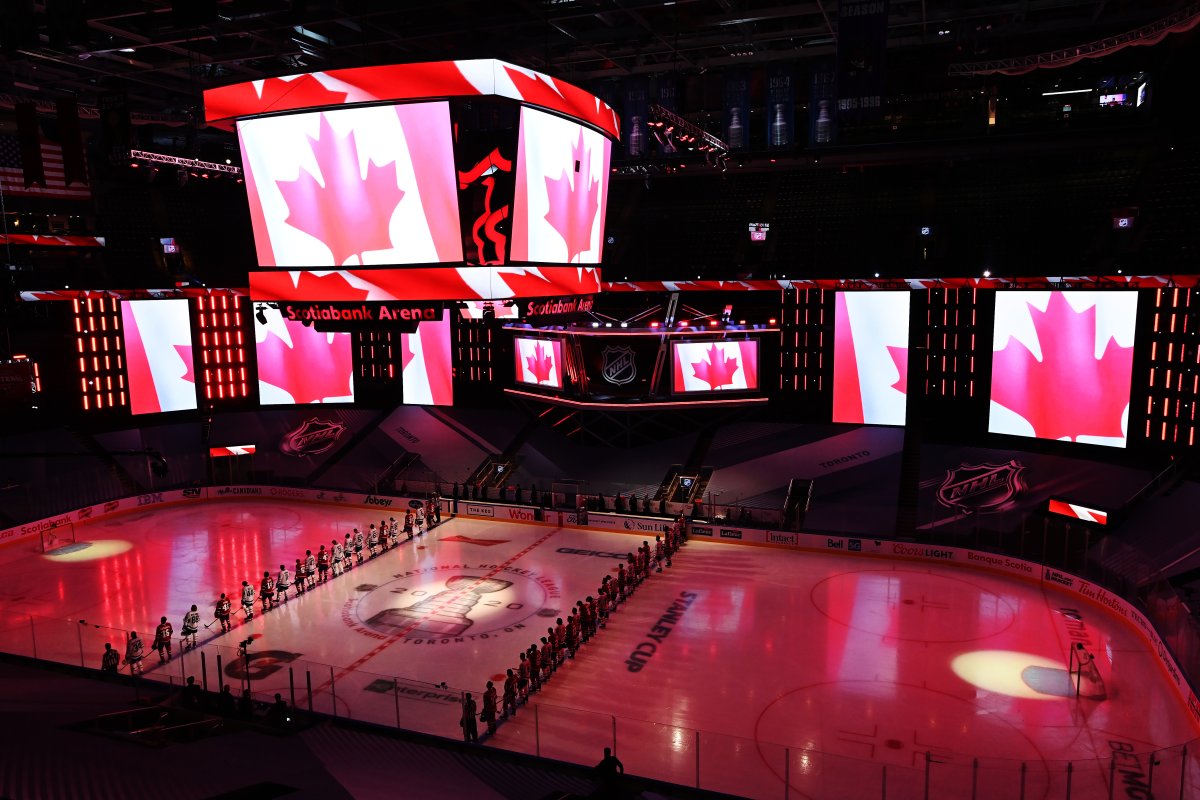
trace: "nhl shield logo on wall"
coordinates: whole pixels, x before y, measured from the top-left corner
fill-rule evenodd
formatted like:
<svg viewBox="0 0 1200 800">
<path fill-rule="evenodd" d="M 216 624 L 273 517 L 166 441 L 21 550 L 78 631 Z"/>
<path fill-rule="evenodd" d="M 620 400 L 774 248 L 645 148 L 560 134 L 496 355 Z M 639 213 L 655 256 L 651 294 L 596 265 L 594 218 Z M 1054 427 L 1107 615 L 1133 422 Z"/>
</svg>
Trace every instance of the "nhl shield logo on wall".
<svg viewBox="0 0 1200 800">
<path fill-rule="evenodd" d="M 346 429 L 345 425 L 336 421 L 310 418 L 284 436 L 280 444 L 280 450 L 282 454 L 300 457 L 321 454 L 332 448 Z"/>
<path fill-rule="evenodd" d="M 946 476 L 938 491 L 938 501 L 945 507 L 958 509 L 967 513 L 1000 511 L 1020 494 L 1025 487 L 1021 479 L 1025 467 L 1016 459 L 1003 464 L 983 464 L 973 465 L 961 464 L 955 469 L 947 470 Z"/>
<path fill-rule="evenodd" d="M 631 383 L 637 376 L 634 352 L 631 347 L 625 346 L 620 347 L 608 346 L 603 351 L 602 377 L 609 383 L 620 386 Z"/>
</svg>

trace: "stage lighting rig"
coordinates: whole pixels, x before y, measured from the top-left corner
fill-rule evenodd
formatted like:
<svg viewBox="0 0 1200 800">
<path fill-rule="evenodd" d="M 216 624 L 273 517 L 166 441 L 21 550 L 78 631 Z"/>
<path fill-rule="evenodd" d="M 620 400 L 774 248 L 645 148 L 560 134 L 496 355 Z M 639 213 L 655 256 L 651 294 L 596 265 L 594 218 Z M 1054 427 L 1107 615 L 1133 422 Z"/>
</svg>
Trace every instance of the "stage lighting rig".
<svg viewBox="0 0 1200 800">
<path fill-rule="evenodd" d="M 657 104 L 649 104 L 649 126 L 654 136 L 660 143 L 666 153 L 696 152 L 705 154 L 711 163 L 723 166 L 728 153 L 729 147 L 724 141 L 671 111 Z"/>
</svg>

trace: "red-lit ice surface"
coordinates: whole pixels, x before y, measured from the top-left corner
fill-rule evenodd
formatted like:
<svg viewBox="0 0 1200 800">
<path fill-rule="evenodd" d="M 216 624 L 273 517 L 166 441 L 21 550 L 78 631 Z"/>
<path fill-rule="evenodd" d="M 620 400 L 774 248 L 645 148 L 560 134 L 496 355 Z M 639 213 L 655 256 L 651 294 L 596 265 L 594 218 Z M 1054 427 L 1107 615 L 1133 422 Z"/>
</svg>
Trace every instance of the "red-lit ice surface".
<svg viewBox="0 0 1200 800">
<path fill-rule="evenodd" d="M 639 588 L 602 631 L 486 743 L 591 764 L 613 745 L 629 772 L 760 798 L 796 798 L 879 798 L 925 797 L 981 797 L 1038 797 L 1107 798 L 1111 778 L 1120 797 L 1128 787 L 1166 797 L 1195 796 L 1200 783 L 1194 745 L 1185 763 L 1178 747 L 1196 736 L 1164 673 L 1142 638 L 1108 612 L 1020 580 L 993 577 L 981 571 L 892 560 L 742 547 L 692 540 L 668 568 Z M 466 519 L 450 522 L 278 608 L 243 622 L 223 636 L 201 629 L 201 648 L 179 656 L 179 620 L 194 601 L 208 624 L 217 592 L 230 593 L 312 549 L 391 513 L 387 510 L 238 500 L 120 517 L 76 529 L 82 548 L 52 558 L 8 549 L 0 649 L 96 666 L 104 643 L 135 627 L 149 644 L 158 617 L 165 613 L 176 628 L 175 659 L 163 667 L 149 654 L 150 675 L 163 681 L 193 674 L 209 683 L 239 685 L 248 672 L 256 696 L 270 698 L 276 691 L 318 711 L 457 737 L 460 691 L 481 692 L 488 678 L 502 686 L 504 669 L 618 565 L 616 558 L 648 537 Z M 1079 684 L 1067 673 L 1069 649 L 1078 641 L 1096 656 Z M 234 648 L 251 637 L 248 663 Z"/>
</svg>

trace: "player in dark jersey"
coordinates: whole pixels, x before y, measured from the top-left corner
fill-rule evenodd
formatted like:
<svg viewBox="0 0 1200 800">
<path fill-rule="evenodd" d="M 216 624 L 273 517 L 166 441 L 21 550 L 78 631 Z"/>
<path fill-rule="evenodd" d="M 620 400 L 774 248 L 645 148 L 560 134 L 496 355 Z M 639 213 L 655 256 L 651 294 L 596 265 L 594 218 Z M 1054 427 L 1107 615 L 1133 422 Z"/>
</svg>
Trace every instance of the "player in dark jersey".
<svg viewBox="0 0 1200 800">
<path fill-rule="evenodd" d="M 275 605 L 275 601 L 276 583 L 268 571 L 264 571 L 263 577 L 260 583 L 260 588 L 259 595 L 264 613 Z"/>
<path fill-rule="evenodd" d="M 214 613 L 215 617 L 220 623 L 221 631 L 224 632 L 231 630 L 230 618 L 231 614 L 231 602 L 223 592 L 216 604 Z"/>
<path fill-rule="evenodd" d="M 160 663 L 165 663 L 171 659 L 172 653 L 173 626 L 169 622 L 166 616 L 162 616 L 155 632 L 155 637 L 152 644 L 152 649 L 158 652 Z"/>
</svg>

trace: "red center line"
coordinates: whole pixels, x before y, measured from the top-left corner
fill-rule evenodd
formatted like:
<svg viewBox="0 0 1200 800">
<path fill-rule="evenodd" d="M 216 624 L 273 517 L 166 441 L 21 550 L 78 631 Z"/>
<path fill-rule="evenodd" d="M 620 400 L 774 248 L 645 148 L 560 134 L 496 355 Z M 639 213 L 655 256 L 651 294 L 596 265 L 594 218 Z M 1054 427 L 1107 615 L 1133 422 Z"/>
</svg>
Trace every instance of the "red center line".
<svg viewBox="0 0 1200 800">
<path fill-rule="evenodd" d="M 316 692 L 325 691 L 336 679 L 356 670 L 417 628 L 426 620 L 442 611 L 444 607 L 458 600 L 462 596 L 459 592 L 431 609 L 425 616 L 413 621 L 344 668 L 333 677 L 316 688 Z M 470 587 L 461 591 L 467 592 L 487 581 L 536 548 L 562 529 L 555 528 L 482 576 L 477 577 Z"/>
</svg>

